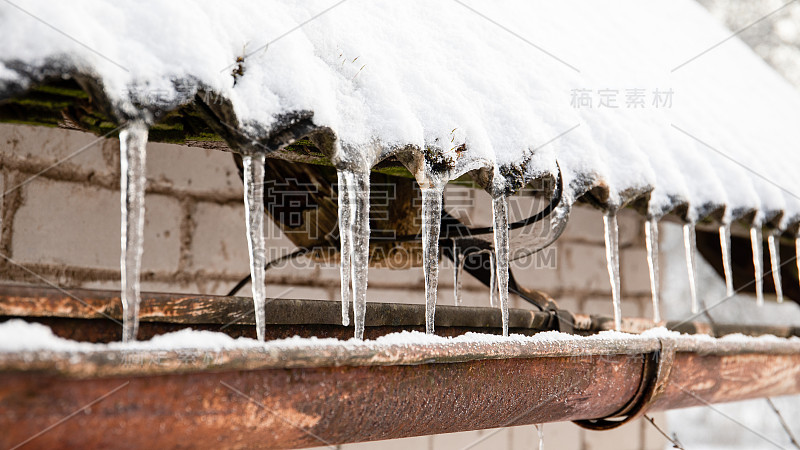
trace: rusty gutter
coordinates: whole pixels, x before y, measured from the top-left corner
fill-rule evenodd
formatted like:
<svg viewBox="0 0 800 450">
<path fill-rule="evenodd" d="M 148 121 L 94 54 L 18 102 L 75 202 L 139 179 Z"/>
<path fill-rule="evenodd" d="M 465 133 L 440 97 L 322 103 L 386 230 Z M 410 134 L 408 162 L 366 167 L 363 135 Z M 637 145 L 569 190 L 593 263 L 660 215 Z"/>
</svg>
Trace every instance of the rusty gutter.
<svg viewBox="0 0 800 450">
<path fill-rule="evenodd" d="M 94 446 L 179 448 L 188 447 L 224 447 L 297 448 L 549 422 L 600 418 L 617 414 L 637 399 L 648 378 L 647 361 L 669 362 L 668 376 L 662 390 L 646 405 L 654 411 L 763 397 L 800 393 L 800 339 L 687 336 L 661 330 L 641 334 L 605 333 L 585 337 L 551 333 L 506 337 L 471 334 L 450 339 L 410 335 L 366 341 L 294 338 L 260 344 L 233 341 L 223 347 L 159 348 L 151 343 L 87 345 L 73 351 L 21 351 L 0 353 L 0 446 L 12 447 L 35 436 L 28 444 L 34 447 Z M 66 295 L 39 288 L 0 287 L 0 316 L 44 320 L 41 307 L 23 316 L 20 304 L 58 303 L 62 317 L 50 318 L 86 325 L 79 315 L 110 300 L 101 293 L 84 292 L 80 308 L 63 299 Z M 186 306 L 171 311 L 205 311 L 204 322 L 215 316 L 213 302 L 206 301 L 203 308 Z M 185 322 L 195 315 L 159 313 L 161 317 L 178 317 Z M 174 297 L 146 294 L 152 301 Z M 663 357 L 666 348 L 673 357 Z"/>
</svg>

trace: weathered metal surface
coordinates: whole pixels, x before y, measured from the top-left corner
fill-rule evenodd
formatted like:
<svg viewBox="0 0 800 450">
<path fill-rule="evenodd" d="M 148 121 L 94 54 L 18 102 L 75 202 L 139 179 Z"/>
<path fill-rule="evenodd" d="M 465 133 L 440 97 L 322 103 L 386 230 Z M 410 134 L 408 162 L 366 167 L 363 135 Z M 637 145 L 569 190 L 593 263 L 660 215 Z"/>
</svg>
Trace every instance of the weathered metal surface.
<svg viewBox="0 0 800 450">
<path fill-rule="evenodd" d="M 662 397 L 654 403 L 653 409 L 663 410 L 742 400 L 800 393 L 800 353 L 779 355 L 775 354 L 753 353 L 722 355 L 705 355 L 693 353 L 679 353 L 671 372 L 668 386 Z"/>
<path fill-rule="evenodd" d="M 668 340 L 677 353 L 663 395 L 655 400 L 653 409 L 661 410 L 762 397 L 800 393 L 800 340 L 731 338 L 722 340 L 657 332 L 643 335 L 611 333 L 587 337 L 556 335 L 505 338 L 486 335 L 445 340 L 420 336 L 376 341 L 289 340 L 237 346 L 223 350 L 215 348 L 158 349 L 148 344 L 85 347 L 79 351 L 25 351 L 0 353 L 0 445 L 12 447 L 24 442 L 29 447 L 270 447 L 293 448 L 375 440 L 545 422 L 603 418 L 630 404 L 642 381 L 644 362 Z M 118 332 L 119 300 L 115 292 L 76 290 L 69 295 L 52 289 L 1 286 L 0 316 L 43 322 L 83 339 L 98 342 Z M 252 332 L 248 298 L 144 294 L 142 327 L 153 335 L 182 328 L 220 329 L 234 336 Z M 274 336 L 329 334 L 337 338 L 349 330 L 338 325 L 340 309 L 337 302 L 275 300 L 271 330 Z M 420 305 L 373 304 L 373 335 L 417 327 L 423 322 Z M 466 330 L 495 331 L 497 311 L 484 308 L 443 308 L 442 327 L 455 336 Z M 533 334 L 548 316 L 517 309 L 511 316 L 520 329 Z M 579 324 L 591 320 L 578 315 Z"/>
<path fill-rule="evenodd" d="M 293 340 L 268 342 L 264 344 L 249 343 L 231 344 L 226 348 L 198 346 L 178 349 L 160 348 L 147 344 L 133 344 L 121 346 L 83 348 L 78 352 L 37 350 L 0 353 L 0 372 L 39 372 L 75 378 L 85 378 L 154 375 L 227 370 L 250 370 L 352 366 L 385 366 L 457 363 L 479 360 L 493 360 L 625 355 L 638 356 L 655 352 L 662 348 L 661 339 L 670 339 L 677 352 L 719 356 L 754 354 L 793 357 L 800 354 L 800 341 L 771 339 L 719 340 L 689 336 L 655 337 L 614 334 L 610 336 L 576 337 L 523 337 L 507 338 L 490 336 L 464 337 L 448 340 L 410 335 L 385 341 Z M 156 362 L 141 365 L 140 361 Z"/>
<path fill-rule="evenodd" d="M 294 448 L 326 445 L 605 416 L 621 408 L 636 390 L 641 372 L 642 357 L 615 356 L 602 358 L 588 356 L 573 358 L 547 358 L 477 361 L 449 364 L 427 364 L 412 366 L 322 368 L 220 372 L 137 378 L 115 378 L 80 380 L 33 374 L 0 374 L 0 446 L 13 447 L 75 412 L 79 413 L 30 441 L 30 447 L 127 448 L 254 448 Z M 80 408 L 102 398 L 84 411 Z"/>
<path fill-rule="evenodd" d="M 35 318 L 50 325 L 58 335 L 93 342 L 107 342 L 118 340 L 119 324 L 113 321 L 121 321 L 121 304 L 118 291 L 75 289 L 67 291 L 35 286 L 0 285 L 0 319 L 14 317 Z M 140 308 L 140 339 L 190 326 L 194 328 L 222 331 L 236 337 L 251 336 L 254 319 L 251 298 L 155 293 L 143 293 Z M 293 335 L 327 337 L 352 337 L 352 330 L 341 326 L 341 304 L 335 301 L 284 299 L 267 299 L 266 316 L 273 337 L 287 337 Z M 370 302 L 367 306 L 366 324 L 368 336 L 374 337 L 396 331 L 424 329 L 424 305 Z M 501 311 L 496 308 L 473 308 L 442 305 L 437 307 L 436 322 L 437 334 L 455 335 L 470 331 L 493 333 L 501 328 Z M 524 334 L 553 329 L 553 319 L 549 314 L 523 309 L 510 309 L 509 324 L 513 331 Z M 85 331 L 78 320 L 85 320 L 90 329 Z"/>
<path fill-rule="evenodd" d="M 644 355 L 587 355 L 574 357 L 551 357 L 479 360 L 443 364 L 325 367 L 208 372 L 142 377 L 114 377 L 94 379 L 77 379 L 39 372 L 0 372 L 0 444 L 8 448 L 35 436 L 29 443 L 31 448 L 60 447 L 231 447 L 297 448 L 538 423 L 605 417 L 626 406 L 640 383 Z M 800 355 L 717 355 L 678 354 L 666 391 L 653 407 L 660 410 L 800 392 Z M 143 359 L 141 366 L 154 363 Z"/>
<path fill-rule="evenodd" d="M 0 321 L 17 316 L 47 324 L 59 336 L 75 340 L 93 342 L 112 342 L 121 340 L 120 327 L 121 305 L 118 291 L 71 289 L 67 291 L 45 287 L 0 284 Z M 189 326 L 196 329 L 224 332 L 234 337 L 255 337 L 252 303 L 250 298 L 156 293 L 142 293 L 139 339 L 145 339 Z M 274 299 L 267 304 L 268 338 L 273 339 L 295 336 L 349 338 L 353 329 L 341 326 L 340 302 L 334 301 L 284 299 Z M 369 302 L 367 308 L 365 336 L 370 339 L 394 332 L 424 330 L 424 305 Z M 500 333 L 501 318 L 499 309 L 437 305 L 436 334 L 443 336 L 456 336 L 470 331 L 495 334 Z M 770 334 L 782 337 L 799 336 L 800 331 L 797 327 L 753 326 L 716 324 L 712 326 L 701 322 L 668 322 L 667 328 L 685 333 L 721 336 L 736 333 L 754 336 Z M 530 310 L 509 309 L 511 334 L 531 334 L 556 328 L 555 318 L 548 314 Z M 612 318 L 574 314 L 576 334 L 592 334 L 614 328 Z M 655 325 L 648 319 L 624 318 L 623 331 L 639 333 Z"/>
</svg>

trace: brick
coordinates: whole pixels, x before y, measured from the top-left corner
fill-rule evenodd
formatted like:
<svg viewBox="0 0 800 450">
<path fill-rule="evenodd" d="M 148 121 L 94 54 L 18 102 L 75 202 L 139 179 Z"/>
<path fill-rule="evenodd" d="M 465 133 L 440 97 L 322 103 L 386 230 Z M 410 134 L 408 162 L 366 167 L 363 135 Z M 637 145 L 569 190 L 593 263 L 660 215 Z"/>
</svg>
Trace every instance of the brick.
<svg viewBox="0 0 800 450">
<path fill-rule="evenodd" d="M 60 264 L 92 268 L 119 269 L 120 225 L 118 192 L 72 183 L 54 181 L 38 178 L 25 187 L 25 201 L 15 216 L 12 249 L 14 258 L 22 262 Z M 157 195 L 148 195 L 146 199 L 146 211 L 142 271 L 171 272 L 177 270 L 180 251 L 180 208 L 177 200 Z"/>
<path fill-rule="evenodd" d="M 448 184 L 444 196 L 444 202 L 445 208 L 450 214 L 469 226 L 473 226 L 471 222 L 474 214 L 474 208 L 476 200 L 476 190 L 468 187 Z"/>
<path fill-rule="evenodd" d="M 563 309 L 575 313 L 581 313 L 581 303 L 580 299 L 572 296 L 561 296 L 554 298 L 560 309 Z"/>
<path fill-rule="evenodd" d="M 620 251 L 620 270 L 622 291 L 623 295 L 629 295 L 646 294 L 650 292 L 650 284 L 649 269 L 646 249 L 642 248 L 628 248 Z"/>
<path fill-rule="evenodd" d="M 391 286 L 392 287 L 400 286 L 405 287 L 424 287 L 424 277 L 422 268 L 398 269 L 377 268 L 369 267 L 368 281 L 370 286 L 383 287 Z M 316 265 L 318 272 L 314 275 L 321 281 L 328 283 L 333 281 L 338 282 L 340 279 L 340 266 L 337 261 L 336 263 L 321 263 Z M 451 285 L 453 283 L 447 279 L 452 277 L 452 269 L 449 270 L 440 268 L 440 284 L 446 282 Z"/>
<path fill-rule="evenodd" d="M 566 266 L 563 260 L 564 255 L 563 246 L 556 244 L 533 254 L 511 262 L 511 268 L 514 274 L 516 282 L 525 288 L 552 292 L 564 289 L 564 277 Z"/>
<path fill-rule="evenodd" d="M 472 212 L 470 217 L 471 221 L 471 227 L 478 227 L 493 226 L 492 200 L 490 195 L 481 189 L 475 189 L 474 192 Z"/>
<path fill-rule="evenodd" d="M 581 313 L 586 314 L 592 314 L 601 315 L 609 317 L 613 317 L 613 305 L 611 295 L 607 297 L 592 297 L 588 298 L 584 301 Z M 621 307 L 623 317 L 641 317 L 641 310 L 639 298 L 628 298 L 622 297 L 622 303 Z"/>
<path fill-rule="evenodd" d="M 318 279 L 316 275 L 317 271 L 315 262 L 305 257 L 300 257 L 287 261 L 282 261 L 271 268 L 267 271 L 267 279 L 269 282 L 292 283 L 307 286 L 329 286 L 330 282 L 324 282 Z M 276 255 L 280 254 L 285 255 L 291 253 L 291 250 L 282 250 L 274 249 L 273 253 L 268 250 L 268 253 Z M 274 259 L 278 256 L 274 256 L 269 259 Z"/>
<path fill-rule="evenodd" d="M 19 158 L 33 159 L 45 164 L 52 164 L 64 160 L 73 153 L 89 146 L 78 154 L 64 162 L 79 166 L 85 170 L 100 173 L 116 173 L 107 165 L 103 155 L 103 147 L 105 141 L 90 133 L 46 127 L 39 127 L 24 125 L 0 124 L 0 141 L 6 145 L 0 145 L 0 152 Z"/>
<path fill-rule="evenodd" d="M 640 298 L 640 305 L 641 317 L 649 319 L 653 319 L 653 312 L 652 297 L 650 296 Z M 663 303 L 660 307 L 660 311 L 662 320 L 664 320 L 664 308 Z M 659 300 L 663 302 L 662 298 Z"/>
<path fill-rule="evenodd" d="M 233 196 L 242 196 L 242 184 L 231 154 L 215 150 L 188 147 L 173 144 L 157 143 L 149 143 L 148 147 L 147 176 L 150 182 L 196 193 L 212 193 Z"/>
<path fill-rule="evenodd" d="M 607 268 L 605 246 L 576 243 L 565 243 L 559 247 L 559 269 L 562 275 L 561 284 L 565 289 L 587 292 L 607 292 L 611 290 Z"/>
<path fill-rule="evenodd" d="M 636 246 L 644 248 L 645 244 L 644 227 L 644 218 L 637 212 L 631 209 L 624 209 L 618 213 L 619 241 L 621 246 Z"/>
<path fill-rule="evenodd" d="M 577 241 L 605 245 L 605 235 L 603 218 L 604 212 L 600 210 L 586 206 L 579 205 L 573 208 L 570 215 L 568 224 L 561 238 L 565 241 Z M 644 246 L 643 226 L 643 219 L 637 212 L 629 209 L 623 209 L 617 213 L 620 246 L 633 245 Z"/>
<path fill-rule="evenodd" d="M 162 272 L 173 272 L 177 270 L 180 256 L 180 240 L 181 212 L 179 202 L 172 198 L 159 195 L 147 195 L 146 200 L 145 228 L 144 235 L 145 239 L 142 266 L 143 270 Z"/>
<path fill-rule="evenodd" d="M 410 287 L 417 286 L 424 287 L 424 276 L 422 268 L 415 268 L 398 270 L 381 268 L 370 268 L 368 275 L 369 283 L 401 285 Z M 447 272 L 440 269 L 440 284 L 447 276 Z M 449 275 L 452 277 L 452 270 Z"/>
<path fill-rule="evenodd" d="M 325 281 L 327 282 L 340 280 L 340 265 L 337 263 L 319 263 L 315 269 L 315 277 L 321 281 Z M 372 281 L 372 277 L 370 275 L 369 280 Z"/>
<path fill-rule="evenodd" d="M 468 307 L 491 307 L 490 298 L 490 292 L 488 287 L 484 287 L 483 289 L 462 289 L 461 295 L 462 301 L 462 305 Z M 450 305 L 453 304 L 453 300 L 455 295 L 451 287 L 449 294 L 442 299 L 448 303 L 442 303 Z"/>
<path fill-rule="evenodd" d="M 194 214 L 195 228 L 191 248 L 193 269 L 214 273 L 237 274 L 249 274 L 249 255 L 247 246 L 246 227 L 243 207 L 205 203 L 199 203 Z"/>
<path fill-rule="evenodd" d="M 583 303 L 579 313 L 590 315 L 600 315 L 608 317 L 613 317 L 613 306 L 610 294 L 608 298 L 594 298 L 586 299 Z M 625 314 L 624 308 L 622 313 Z"/>
<path fill-rule="evenodd" d="M 566 241 L 578 241 L 599 244 L 604 244 L 604 235 L 603 212 L 599 210 L 586 206 L 578 205 L 571 210 L 568 223 L 565 230 L 560 239 Z"/>
<path fill-rule="evenodd" d="M 367 288 L 367 302 L 393 303 L 416 304 L 425 304 L 425 295 L 423 290 L 406 290 L 396 289 L 374 288 Z M 340 300 L 338 287 L 336 298 Z M 449 303 L 452 304 L 452 296 Z"/>
<path fill-rule="evenodd" d="M 558 245 L 554 245 L 537 253 L 510 262 L 510 267 L 514 274 L 516 280 L 524 287 L 541 290 L 554 291 L 562 289 L 560 270 L 560 261 L 561 254 Z M 440 284 L 452 287 L 454 263 L 447 258 L 442 258 L 440 265 Z M 465 288 L 478 289 L 485 289 L 485 284 L 465 271 L 462 284 Z"/>
</svg>

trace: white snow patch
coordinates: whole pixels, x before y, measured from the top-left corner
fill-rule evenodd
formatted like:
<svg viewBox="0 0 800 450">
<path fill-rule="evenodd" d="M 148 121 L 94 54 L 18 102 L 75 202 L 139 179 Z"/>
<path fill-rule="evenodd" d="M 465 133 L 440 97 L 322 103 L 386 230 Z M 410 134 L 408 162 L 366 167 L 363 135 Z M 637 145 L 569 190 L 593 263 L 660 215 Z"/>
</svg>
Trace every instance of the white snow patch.
<svg viewBox="0 0 800 450">
<path fill-rule="evenodd" d="M 222 332 L 186 329 L 156 336 L 149 340 L 125 343 L 117 342 L 106 344 L 98 344 L 73 341 L 56 336 L 47 326 L 18 319 L 13 319 L 0 324 L 0 352 L 21 352 L 43 350 L 71 352 L 153 350 L 198 349 L 217 350 L 259 348 L 287 349 L 332 347 L 353 349 L 367 347 L 375 349 L 402 346 L 422 346 L 487 344 L 532 343 L 547 344 L 592 342 L 607 343 L 646 341 L 656 337 L 668 337 L 691 342 L 714 342 L 715 338 L 703 335 L 691 336 L 660 328 L 649 330 L 640 335 L 636 335 L 613 331 L 605 331 L 591 336 L 585 337 L 553 331 L 543 332 L 530 336 L 516 334 L 505 337 L 497 335 L 470 332 L 456 337 L 443 337 L 415 331 L 404 331 L 379 337 L 374 340 L 363 341 L 352 338 L 345 341 L 332 338 L 302 338 L 298 336 L 263 343 L 251 338 L 233 338 Z M 717 340 L 721 342 L 746 343 L 800 342 L 798 338 L 786 339 L 770 336 L 752 337 L 740 335 L 731 335 Z"/>
<path fill-rule="evenodd" d="M 683 66 L 678 66 L 731 35 L 693 0 L 595 2 L 587 0 L 548 2 L 509 1 L 498 4 L 469 4 L 476 10 L 536 45 L 529 44 L 453 1 L 345 2 L 290 33 L 284 34 L 332 5 L 330 1 L 238 0 L 223 3 L 204 0 L 121 2 L 86 0 L 56 3 L 34 0 L 25 3 L 25 9 L 85 45 L 79 45 L 13 8 L 5 8 L 0 18 L 5 61 L 19 60 L 34 65 L 58 56 L 99 76 L 110 96 L 124 102 L 129 90 L 173 91 L 171 80 L 192 80 L 230 99 L 240 120 L 270 125 L 281 112 L 313 110 L 315 123 L 335 129 L 344 144 L 364 149 L 376 140 L 386 145 L 438 146 L 445 154 L 464 142 L 470 150 L 461 157 L 477 164 L 517 164 L 533 153 L 532 173 L 552 172 L 558 159 L 567 185 L 578 178 L 601 180 L 610 188 L 612 203 L 627 189 L 653 187 L 651 210 L 665 209 L 677 199 L 698 208 L 708 203 L 787 212 L 787 218 L 800 214 L 800 200 L 751 173 L 764 175 L 789 192 L 800 192 L 800 179 L 787 168 L 800 166 L 800 127 L 800 95 L 738 39 L 731 39 Z M 576 89 L 589 89 L 593 107 L 576 108 L 570 104 Z M 600 90 L 615 90 L 618 108 L 598 107 Z M 245 72 L 234 87 L 231 73 L 237 57 L 252 52 L 245 60 Z M 654 90 L 674 92 L 671 107 L 655 107 Z M 645 97 L 641 107 L 628 107 L 628 99 L 639 88 Z M 579 123 L 580 127 L 545 146 L 541 146 Z M 16 75 L 0 69 L 0 81 Z"/>
</svg>

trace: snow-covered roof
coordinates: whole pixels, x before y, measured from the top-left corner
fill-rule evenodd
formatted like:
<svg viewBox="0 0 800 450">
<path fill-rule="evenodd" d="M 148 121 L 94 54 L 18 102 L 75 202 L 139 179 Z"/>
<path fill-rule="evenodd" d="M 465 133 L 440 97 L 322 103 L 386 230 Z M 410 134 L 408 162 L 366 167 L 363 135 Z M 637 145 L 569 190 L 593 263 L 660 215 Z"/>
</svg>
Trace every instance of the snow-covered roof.
<svg viewBox="0 0 800 450">
<path fill-rule="evenodd" d="M 724 210 L 726 220 L 756 211 L 766 219 L 783 218 L 782 227 L 800 220 L 800 179 L 795 173 L 800 164 L 800 94 L 692 0 L 672 0 L 595 2 L 589 0 L 480 2 L 475 0 L 373 1 L 173 1 L 111 2 L 96 0 L 57 2 L 32 0 L 0 7 L 0 99 L 55 71 L 75 71 L 94 77 L 122 114 L 135 114 L 132 97 L 142 100 L 142 92 L 158 92 L 159 107 L 168 108 L 191 99 L 199 88 L 230 100 L 239 128 L 253 135 L 268 132 L 285 114 L 310 110 L 315 126 L 333 129 L 343 147 L 361 149 L 431 148 L 459 161 L 459 172 L 480 168 L 521 167 L 527 179 L 562 171 L 569 201 L 595 186 L 607 187 L 609 207 L 619 206 L 649 193 L 648 213 L 657 216 L 687 205 L 689 220 Z M 238 57 L 243 57 L 243 75 L 234 77 Z"/>
</svg>

